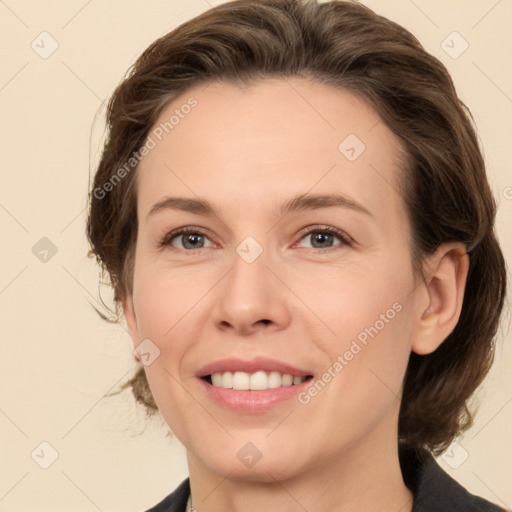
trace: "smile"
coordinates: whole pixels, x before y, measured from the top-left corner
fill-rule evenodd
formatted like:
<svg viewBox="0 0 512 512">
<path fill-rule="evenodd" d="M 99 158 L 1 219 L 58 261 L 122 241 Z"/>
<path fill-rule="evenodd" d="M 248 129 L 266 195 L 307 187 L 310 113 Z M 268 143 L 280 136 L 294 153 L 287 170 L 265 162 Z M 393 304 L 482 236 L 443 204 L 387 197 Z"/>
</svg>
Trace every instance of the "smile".
<svg viewBox="0 0 512 512">
<path fill-rule="evenodd" d="M 206 380 L 215 387 L 238 390 L 262 390 L 273 389 L 283 387 L 287 387 L 300 384 L 308 378 L 307 376 L 293 376 L 287 373 L 285 374 L 275 371 L 270 372 L 260 371 L 254 373 L 240 372 L 242 371 L 232 372 L 228 371 L 221 373 L 215 373 L 206 377 Z"/>
<path fill-rule="evenodd" d="M 205 366 L 196 373 L 197 381 L 208 398 L 224 408 L 244 413 L 260 413 L 271 409 L 281 403 L 285 403 L 309 386 L 314 374 L 308 370 L 303 370 L 278 360 L 259 357 L 249 361 L 233 358 L 216 361 Z"/>
</svg>

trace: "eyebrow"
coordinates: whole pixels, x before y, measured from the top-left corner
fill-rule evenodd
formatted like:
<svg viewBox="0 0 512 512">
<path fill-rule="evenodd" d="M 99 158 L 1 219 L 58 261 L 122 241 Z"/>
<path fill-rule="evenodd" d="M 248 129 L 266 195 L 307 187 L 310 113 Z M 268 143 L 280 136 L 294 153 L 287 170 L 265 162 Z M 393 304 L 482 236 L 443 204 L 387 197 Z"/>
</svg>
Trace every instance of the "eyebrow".
<svg viewBox="0 0 512 512">
<path fill-rule="evenodd" d="M 341 194 L 301 194 L 287 201 L 281 205 L 280 211 L 281 217 L 290 213 L 318 209 L 332 207 L 346 208 L 366 215 L 374 218 L 374 215 L 364 206 L 345 195 Z M 159 201 L 152 206 L 147 216 L 147 219 L 158 212 L 169 209 L 183 211 L 201 215 L 214 216 L 218 216 L 218 212 L 214 206 L 206 200 L 199 198 L 165 197 L 163 200 Z"/>
</svg>

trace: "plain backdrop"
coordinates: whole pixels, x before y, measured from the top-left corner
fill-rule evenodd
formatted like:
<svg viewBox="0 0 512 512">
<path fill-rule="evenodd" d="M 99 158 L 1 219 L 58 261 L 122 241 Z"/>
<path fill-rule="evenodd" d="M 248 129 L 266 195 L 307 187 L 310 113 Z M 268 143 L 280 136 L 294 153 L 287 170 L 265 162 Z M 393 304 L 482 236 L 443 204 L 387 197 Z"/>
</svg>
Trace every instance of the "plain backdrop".
<svg viewBox="0 0 512 512">
<path fill-rule="evenodd" d="M 108 324 L 100 319 L 90 304 L 98 306 L 98 269 L 87 257 L 88 248 L 84 232 L 89 171 L 98 160 L 105 102 L 134 60 L 152 41 L 188 19 L 221 2 L 210 0 L 78 0 L 58 1 L 0 0 L 0 138 L 2 142 L 0 180 L 0 226 L 2 237 L 0 275 L 0 308 L 2 347 L 0 367 L 0 511 L 134 512 L 147 509 L 168 494 L 187 476 L 185 453 L 178 440 L 165 437 L 166 426 L 153 421 L 144 432 L 144 417 L 127 392 L 113 399 L 104 395 L 125 380 L 134 366 L 131 341 L 123 327 Z M 512 182 L 510 144 L 512 129 L 512 2 L 508 0 L 449 1 L 407 0 L 384 1 L 368 0 L 363 3 L 408 28 L 451 72 L 461 98 L 472 109 L 484 150 L 491 184 L 499 203 L 498 232 L 509 263 L 512 259 Z M 482 404 L 475 424 L 448 456 L 439 460 L 441 465 L 472 492 L 512 508 L 510 425 L 512 421 L 512 341 L 506 318 L 500 335 L 495 365 L 477 397 Z"/>
</svg>

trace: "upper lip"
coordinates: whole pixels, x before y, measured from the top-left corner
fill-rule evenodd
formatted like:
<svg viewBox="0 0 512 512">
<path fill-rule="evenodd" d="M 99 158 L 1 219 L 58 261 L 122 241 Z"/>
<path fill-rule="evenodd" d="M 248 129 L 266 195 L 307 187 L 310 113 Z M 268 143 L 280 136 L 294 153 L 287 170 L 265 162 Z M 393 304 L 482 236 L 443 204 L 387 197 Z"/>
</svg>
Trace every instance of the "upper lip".
<svg viewBox="0 0 512 512">
<path fill-rule="evenodd" d="M 224 359 L 207 364 L 197 371 L 196 377 L 205 377 L 214 373 L 235 372 L 237 371 L 249 373 L 254 373 L 258 371 L 268 371 L 266 372 L 276 371 L 282 374 L 289 374 L 293 376 L 305 377 L 311 375 L 311 372 L 294 367 L 278 360 L 259 357 L 249 360 L 245 360 L 234 358 Z"/>
</svg>

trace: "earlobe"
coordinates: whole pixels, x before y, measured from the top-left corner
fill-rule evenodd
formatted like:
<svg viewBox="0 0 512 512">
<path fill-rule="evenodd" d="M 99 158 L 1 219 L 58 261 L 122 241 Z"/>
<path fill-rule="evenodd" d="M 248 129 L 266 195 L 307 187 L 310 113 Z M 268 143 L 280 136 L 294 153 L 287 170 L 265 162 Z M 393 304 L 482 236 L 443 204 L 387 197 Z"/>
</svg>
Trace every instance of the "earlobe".
<svg viewBox="0 0 512 512">
<path fill-rule="evenodd" d="M 422 303 L 418 312 L 416 335 L 411 346 L 412 351 L 420 355 L 428 354 L 436 350 L 455 328 L 459 319 L 462 308 L 465 288 L 469 267 L 469 257 L 463 244 L 459 243 L 443 244 L 430 259 L 430 270 L 425 279 L 424 286 L 427 292 L 428 304 Z"/>
</svg>

